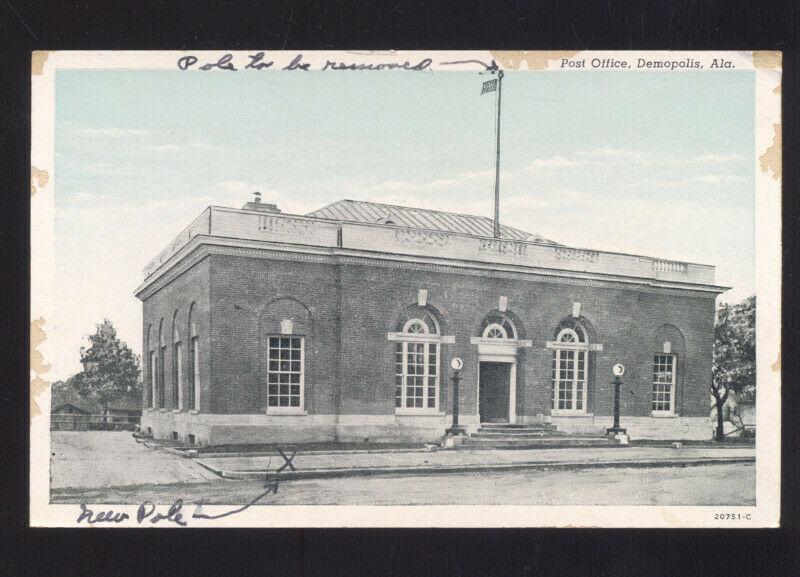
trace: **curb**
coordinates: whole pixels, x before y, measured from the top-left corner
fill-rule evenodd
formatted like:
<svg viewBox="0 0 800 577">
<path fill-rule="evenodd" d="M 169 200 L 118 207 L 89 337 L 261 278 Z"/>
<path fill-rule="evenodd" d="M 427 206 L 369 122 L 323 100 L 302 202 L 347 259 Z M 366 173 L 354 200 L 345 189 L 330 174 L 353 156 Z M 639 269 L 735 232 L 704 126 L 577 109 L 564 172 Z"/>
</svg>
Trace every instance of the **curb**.
<svg viewBox="0 0 800 577">
<path fill-rule="evenodd" d="M 297 455 L 334 455 L 357 454 L 377 454 L 422 453 L 435 452 L 440 449 L 431 450 L 423 447 L 424 448 L 390 449 L 360 449 L 338 450 L 318 450 L 298 451 Z M 265 452 L 260 452 L 202 453 L 198 454 L 198 458 L 236 458 L 281 456 L 277 451 L 269 451 Z"/>
<path fill-rule="evenodd" d="M 282 472 L 274 475 L 275 479 L 290 480 L 357 477 L 425 475 L 435 475 L 445 473 L 483 472 L 490 471 L 547 470 L 572 470 L 606 468 L 650 468 L 681 467 L 749 463 L 755 463 L 755 456 L 742 456 L 740 457 L 729 457 L 659 460 L 611 461 L 584 462 L 578 461 L 547 462 L 535 461 L 530 462 L 431 466 L 350 468 L 344 469 L 312 469 Z M 270 473 L 266 471 L 231 471 L 214 467 L 199 459 L 195 459 L 197 463 L 223 478 L 230 479 L 262 479 Z"/>
</svg>

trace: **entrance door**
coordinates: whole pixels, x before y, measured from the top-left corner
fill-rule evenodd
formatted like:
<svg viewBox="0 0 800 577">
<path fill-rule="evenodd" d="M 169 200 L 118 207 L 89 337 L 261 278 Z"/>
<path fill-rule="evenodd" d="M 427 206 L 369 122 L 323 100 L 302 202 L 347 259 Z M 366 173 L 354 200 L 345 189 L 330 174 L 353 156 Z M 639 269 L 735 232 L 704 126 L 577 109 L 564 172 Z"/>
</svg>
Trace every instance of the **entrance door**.
<svg viewBox="0 0 800 577">
<path fill-rule="evenodd" d="M 481 422 L 489 422 L 504 423 L 509 422 L 509 403 L 510 387 L 511 363 L 495 362 L 480 362 L 479 375 L 479 409 Z"/>
</svg>

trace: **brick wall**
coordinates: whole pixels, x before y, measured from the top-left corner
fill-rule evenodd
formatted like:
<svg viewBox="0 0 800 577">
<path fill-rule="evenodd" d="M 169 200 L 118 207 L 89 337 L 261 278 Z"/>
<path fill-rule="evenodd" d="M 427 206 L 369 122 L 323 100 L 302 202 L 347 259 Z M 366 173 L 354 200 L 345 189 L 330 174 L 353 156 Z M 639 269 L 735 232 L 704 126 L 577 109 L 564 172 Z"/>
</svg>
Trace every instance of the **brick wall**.
<svg viewBox="0 0 800 577">
<path fill-rule="evenodd" d="M 316 263 L 276 261 L 261 259 L 213 255 L 211 259 L 211 292 L 212 298 L 211 323 L 212 377 L 215 384 L 211 394 L 211 409 L 218 413 L 236 413 L 261 412 L 266 404 L 263 382 L 265 378 L 266 336 L 280 333 L 280 319 L 291 318 L 295 320 L 294 334 L 305 337 L 305 410 L 312 414 L 331 414 L 336 412 L 336 394 L 337 342 L 337 272 L 334 266 Z"/>
<path fill-rule="evenodd" d="M 444 345 L 442 368 L 446 368 L 450 358 L 460 356 L 465 360 L 460 391 L 460 410 L 465 414 L 476 413 L 478 349 L 468 339 L 476 334 L 484 316 L 497 308 L 499 296 L 508 296 L 508 310 L 523 321 L 522 332 L 534 342 L 532 348 L 519 349 L 517 415 L 549 414 L 552 352 L 544 348 L 546 341 L 553 340 L 555 329 L 561 319 L 571 314 L 573 302 L 581 302 L 581 314 L 591 323 L 596 342 L 603 344 L 603 351 L 592 354 L 589 410 L 600 415 L 611 414 L 613 407 L 613 389 L 610 384 L 611 367 L 617 362 L 625 363 L 627 370 L 621 408 L 624 414 L 649 415 L 651 408 L 652 361 L 655 353 L 653 336 L 663 324 L 672 324 L 680 330 L 686 341 L 686 355 L 679 362 L 683 377 L 683 390 L 678 390 L 678 410 L 682 415 L 694 416 L 707 414 L 711 371 L 714 301 L 712 297 L 661 294 L 636 290 L 556 283 L 394 268 L 349 265 L 341 267 L 342 289 L 347 298 L 343 299 L 342 318 L 351 320 L 343 322 L 343 412 L 381 413 L 392 410 L 393 382 L 392 348 L 386 341 L 386 332 L 396 330 L 392 325 L 402 307 L 415 302 L 418 289 L 428 289 L 428 302 L 442 314 L 444 334 L 455 334 L 455 345 Z M 444 383 L 446 390 L 442 396 L 443 407 L 449 407 L 449 383 Z"/>
<path fill-rule="evenodd" d="M 173 389 L 176 385 L 173 372 L 174 353 L 173 320 L 177 325 L 182 351 L 182 373 L 184 412 L 192 409 L 189 405 L 192 363 L 190 354 L 189 315 L 192 304 L 192 317 L 196 324 L 200 350 L 200 398 L 202 411 L 210 411 L 209 394 L 209 385 L 212 381 L 210 370 L 210 288 L 209 263 L 207 259 L 201 261 L 145 299 L 143 303 L 143 407 L 151 407 L 150 350 L 158 351 L 159 325 L 163 333 L 166 352 L 164 359 L 164 411 L 171 411 L 178 408 L 173 402 Z"/>
<path fill-rule="evenodd" d="M 544 349 L 560 320 L 571 314 L 573 302 L 581 302 L 581 314 L 591 325 L 592 341 L 603 344 L 603 350 L 591 354 L 589 410 L 598 415 L 612 414 L 611 366 L 618 361 L 627 366 L 621 404 L 623 414 L 645 416 L 650 414 L 653 354 L 660 352 L 657 332 L 662 325 L 674 325 L 683 337 L 683 352 L 679 353 L 678 412 L 683 416 L 707 415 L 713 338 L 714 295 L 677 291 L 658 291 L 641 286 L 620 288 L 609 283 L 572 283 L 487 272 L 470 274 L 442 267 L 428 270 L 411 264 L 379 266 L 347 260 L 325 262 L 323 257 L 301 260 L 287 253 L 284 260 L 212 254 L 144 301 L 144 335 L 146 348 L 148 325 L 155 340 L 161 317 L 168 337 L 165 367 L 166 406 L 171 407 L 172 318 L 176 310 L 184 333 L 190 302 L 197 302 L 201 342 L 202 411 L 217 413 L 259 413 L 265 404 L 262 386 L 266 335 L 278 332 L 281 318 L 295 318 L 295 333 L 306 337 L 305 408 L 309 414 L 392 414 L 394 410 L 394 343 L 387 341 L 387 333 L 397 330 L 396 323 L 406 307 L 416 303 L 418 289 L 428 289 L 428 304 L 438 312 L 443 334 L 455 336 L 455 343 L 443 346 L 440 372 L 442 376 L 441 411 L 450 412 L 449 360 L 456 355 L 464 359 L 460 403 L 461 414 L 476 414 L 478 354 L 469 337 L 477 336 L 482 317 L 497 308 L 499 296 L 508 296 L 508 311 L 521 320 L 520 334 L 534 343 L 531 348 L 519 349 L 517 412 L 521 417 L 549 414 L 552 351 Z M 184 383 L 189 383 L 188 347 L 184 352 Z M 149 375 L 148 359 L 145 355 L 145 375 Z"/>
</svg>

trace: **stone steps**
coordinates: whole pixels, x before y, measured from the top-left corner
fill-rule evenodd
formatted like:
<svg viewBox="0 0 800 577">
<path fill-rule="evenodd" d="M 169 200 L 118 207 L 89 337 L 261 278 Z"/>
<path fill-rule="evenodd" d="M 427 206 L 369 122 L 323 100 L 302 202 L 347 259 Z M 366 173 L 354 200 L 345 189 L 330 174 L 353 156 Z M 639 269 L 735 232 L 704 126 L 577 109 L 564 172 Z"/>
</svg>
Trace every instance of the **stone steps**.
<svg viewBox="0 0 800 577">
<path fill-rule="evenodd" d="M 567 435 L 563 431 L 549 430 L 531 429 L 500 431 L 502 430 L 486 429 L 481 428 L 472 436 L 479 438 L 530 438 L 553 437 L 559 437 Z"/>
<path fill-rule="evenodd" d="M 601 437 L 570 436 L 562 431 L 558 431 L 556 426 L 549 423 L 521 424 L 495 423 L 482 423 L 478 431 L 462 441 L 460 446 L 465 449 L 474 448 L 522 449 L 543 448 L 608 447 L 619 445 L 616 441 Z"/>
<path fill-rule="evenodd" d="M 489 430 L 507 431 L 520 430 L 555 430 L 557 429 L 556 425 L 549 423 L 521 424 L 495 423 L 484 423 L 486 422 L 480 424 L 480 429 Z"/>
<path fill-rule="evenodd" d="M 610 447 L 619 446 L 618 442 L 602 437 L 572 437 L 564 436 L 562 437 L 524 438 L 510 439 L 480 438 L 470 437 L 462 442 L 458 447 L 465 449 L 475 448 L 516 449 L 528 449 L 573 448 Z"/>
</svg>

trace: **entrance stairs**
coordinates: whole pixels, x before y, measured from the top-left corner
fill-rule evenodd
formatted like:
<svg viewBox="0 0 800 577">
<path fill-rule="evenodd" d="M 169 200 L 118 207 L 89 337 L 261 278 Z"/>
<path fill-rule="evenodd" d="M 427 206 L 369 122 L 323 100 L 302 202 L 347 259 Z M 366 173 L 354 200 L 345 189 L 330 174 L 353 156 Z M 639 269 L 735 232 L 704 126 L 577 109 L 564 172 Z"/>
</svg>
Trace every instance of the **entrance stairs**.
<svg viewBox="0 0 800 577">
<path fill-rule="evenodd" d="M 465 439 L 459 447 L 466 448 L 530 449 L 537 448 L 542 448 L 609 447 L 618 446 L 617 442 L 602 436 L 573 436 L 557 430 L 555 425 L 548 423 L 524 424 L 492 423 L 482 423 L 478 431 Z"/>
</svg>

